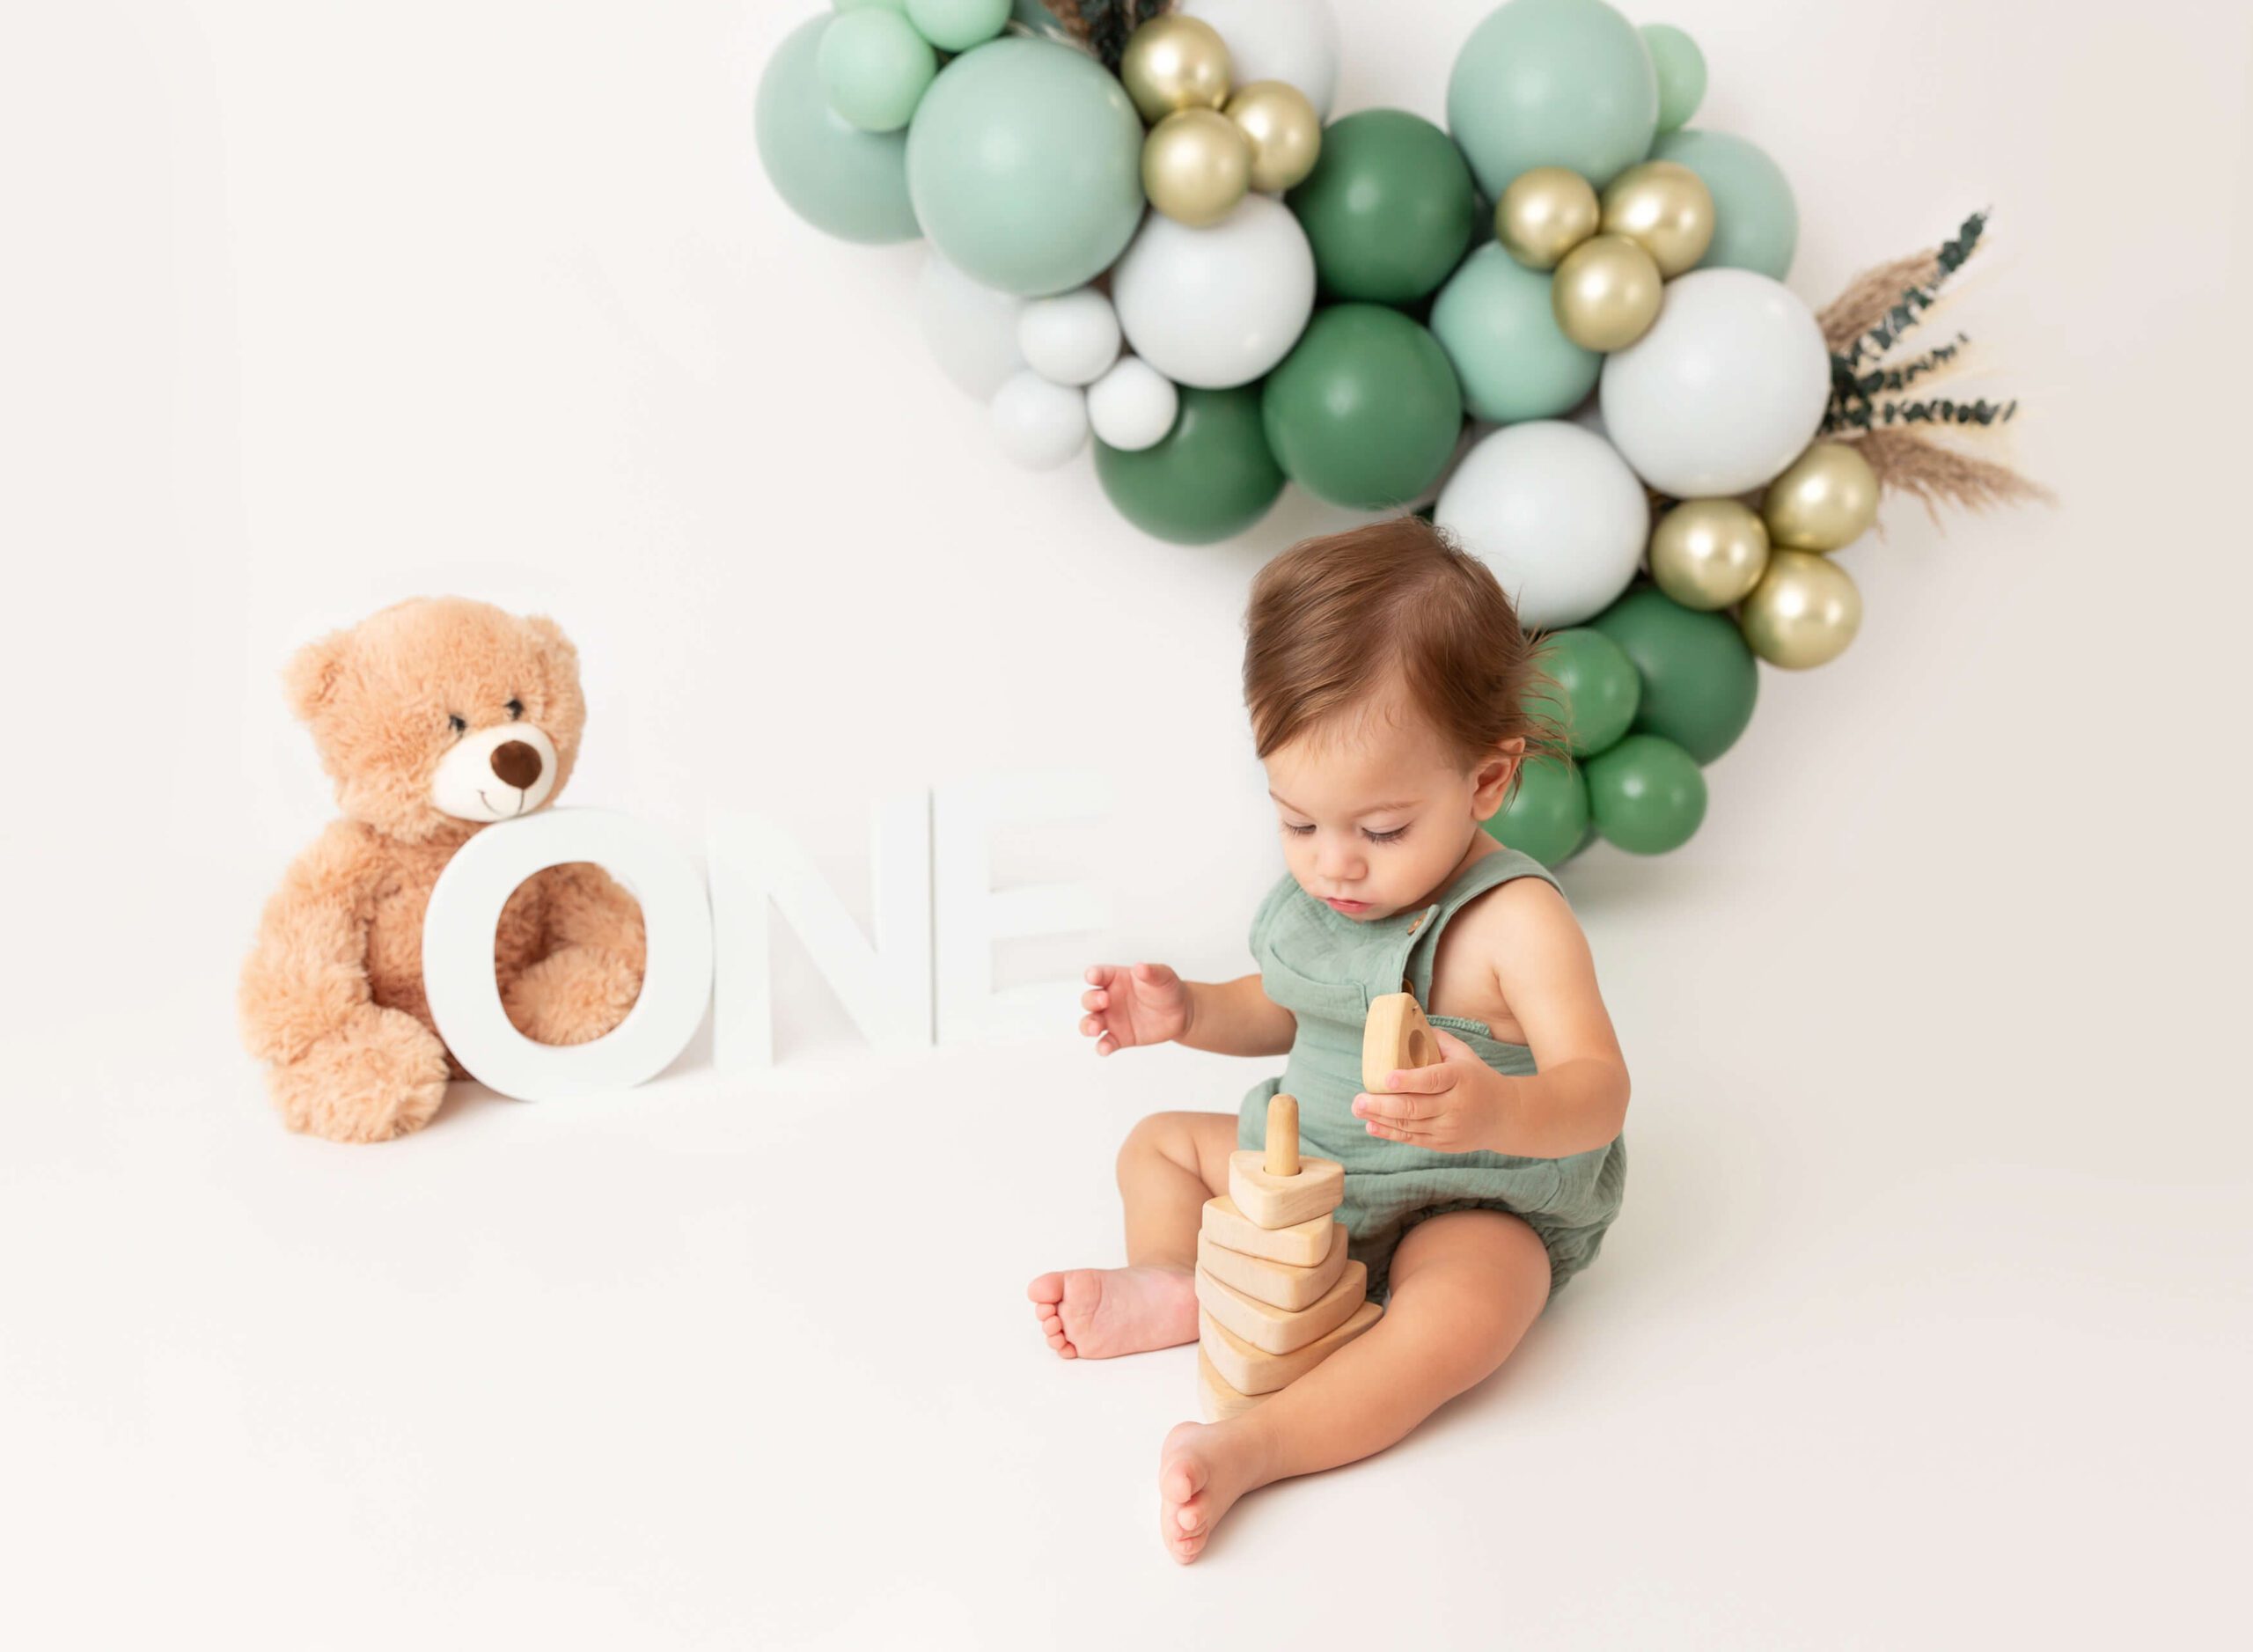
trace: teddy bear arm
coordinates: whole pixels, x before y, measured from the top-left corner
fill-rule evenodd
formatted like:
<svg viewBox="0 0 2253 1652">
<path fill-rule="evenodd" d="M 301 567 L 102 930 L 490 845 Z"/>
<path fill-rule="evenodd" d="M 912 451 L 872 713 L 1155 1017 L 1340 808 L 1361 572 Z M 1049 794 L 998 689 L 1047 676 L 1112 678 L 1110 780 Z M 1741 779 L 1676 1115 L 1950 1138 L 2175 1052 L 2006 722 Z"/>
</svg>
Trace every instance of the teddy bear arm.
<svg viewBox="0 0 2253 1652">
<path fill-rule="evenodd" d="M 297 1061 L 320 1039 L 343 1027 L 372 1005 L 366 959 L 364 916 L 371 874 L 349 826 L 340 822 L 295 862 L 265 908 L 254 943 L 239 979 L 239 1003 L 244 1041 L 253 1055 L 273 1065 Z"/>
</svg>

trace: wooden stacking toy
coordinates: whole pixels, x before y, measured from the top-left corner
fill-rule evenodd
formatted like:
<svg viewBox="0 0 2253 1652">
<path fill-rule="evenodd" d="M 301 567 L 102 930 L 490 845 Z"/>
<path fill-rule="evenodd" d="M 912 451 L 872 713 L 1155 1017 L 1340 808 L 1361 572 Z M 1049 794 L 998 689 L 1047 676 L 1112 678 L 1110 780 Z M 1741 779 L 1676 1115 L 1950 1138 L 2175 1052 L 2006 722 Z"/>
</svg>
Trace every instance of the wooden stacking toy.
<svg viewBox="0 0 2253 1652">
<path fill-rule="evenodd" d="M 1383 1093 L 1390 1072 L 1433 1065 L 1442 1060 L 1437 1040 L 1424 1012 L 1411 992 L 1378 996 L 1372 1002 L 1365 1024 L 1362 1063 L 1363 1089 L 1372 1093 Z"/>
<path fill-rule="evenodd" d="M 1201 1411 L 1209 1422 L 1242 1413 L 1303 1374 L 1374 1324 L 1383 1311 L 1367 1299 L 1367 1267 L 1348 1258 L 1347 1230 L 1332 1215 L 1343 1198 L 1343 1169 L 1336 1161 L 1300 1156 L 1296 1098 L 1279 1093 L 1268 1105 L 1264 1151 L 1240 1150 L 1231 1156 L 1229 1193 L 1207 1201 L 1199 1239 L 1196 1289 L 1200 1309 L 1198 1369 Z"/>
</svg>

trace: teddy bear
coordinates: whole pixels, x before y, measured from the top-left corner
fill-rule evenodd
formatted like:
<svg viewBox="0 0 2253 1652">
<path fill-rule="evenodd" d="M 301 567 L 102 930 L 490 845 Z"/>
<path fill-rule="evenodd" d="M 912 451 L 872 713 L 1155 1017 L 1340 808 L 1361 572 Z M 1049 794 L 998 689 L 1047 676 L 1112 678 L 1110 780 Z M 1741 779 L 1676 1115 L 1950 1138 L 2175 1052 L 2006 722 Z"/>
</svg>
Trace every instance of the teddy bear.
<svg viewBox="0 0 2253 1652">
<path fill-rule="evenodd" d="M 552 619 L 517 616 L 481 602 L 444 596 L 405 601 L 304 647 L 283 672 L 289 704 L 310 729 L 342 813 L 292 865 L 267 906 L 240 982 L 239 1015 L 247 1048 L 267 1066 L 270 1097 L 290 1128 L 341 1142 L 383 1142 L 422 1128 L 439 1109 L 450 1077 L 465 1076 L 439 1038 L 422 990 L 422 918 L 436 878 L 474 833 L 551 804 L 569 779 L 586 716 L 575 648 Z M 494 959 L 504 1008 L 517 1030 L 539 1042 L 564 1045 L 594 1040 L 620 1024 L 640 994 L 646 941 L 639 904 L 598 867 L 570 863 L 532 877 L 508 900 L 497 926 Z"/>
</svg>

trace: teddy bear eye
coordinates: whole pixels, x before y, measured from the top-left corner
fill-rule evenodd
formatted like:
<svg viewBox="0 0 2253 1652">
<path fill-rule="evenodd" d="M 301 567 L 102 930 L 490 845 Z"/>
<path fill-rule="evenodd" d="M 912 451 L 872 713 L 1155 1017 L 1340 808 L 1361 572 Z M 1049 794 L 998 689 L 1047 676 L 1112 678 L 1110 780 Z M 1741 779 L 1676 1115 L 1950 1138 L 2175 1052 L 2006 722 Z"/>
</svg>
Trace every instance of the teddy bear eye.
<svg viewBox="0 0 2253 1652">
<path fill-rule="evenodd" d="M 511 720 L 521 719 L 525 708 L 520 699 L 513 697 L 505 702 L 505 708 Z"/>
<path fill-rule="evenodd" d="M 466 732 L 467 726 L 466 720 L 458 714 L 449 714 L 449 724 L 451 731 L 458 735 Z"/>
</svg>

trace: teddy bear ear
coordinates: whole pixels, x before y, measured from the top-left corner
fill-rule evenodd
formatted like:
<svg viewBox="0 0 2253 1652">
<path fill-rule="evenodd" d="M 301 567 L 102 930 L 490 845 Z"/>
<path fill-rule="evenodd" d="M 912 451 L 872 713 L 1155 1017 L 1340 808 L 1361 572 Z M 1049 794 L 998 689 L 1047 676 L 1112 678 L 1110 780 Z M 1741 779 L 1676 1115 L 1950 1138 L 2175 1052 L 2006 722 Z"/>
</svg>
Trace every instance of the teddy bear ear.
<svg viewBox="0 0 2253 1652">
<path fill-rule="evenodd" d="M 565 664 L 576 664 L 577 658 L 576 648 L 555 620 L 545 615 L 530 615 L 525 621 L 545 650 Z"/>
<path fill-rule="evenodd" d="M 283 672 L 285 694 L 294 714 L 301 720 L 310 722 L 329 701 L 340 679 L 350 633 L 340 630 L 304 647 L 290 661 Z"/>
</svg>

